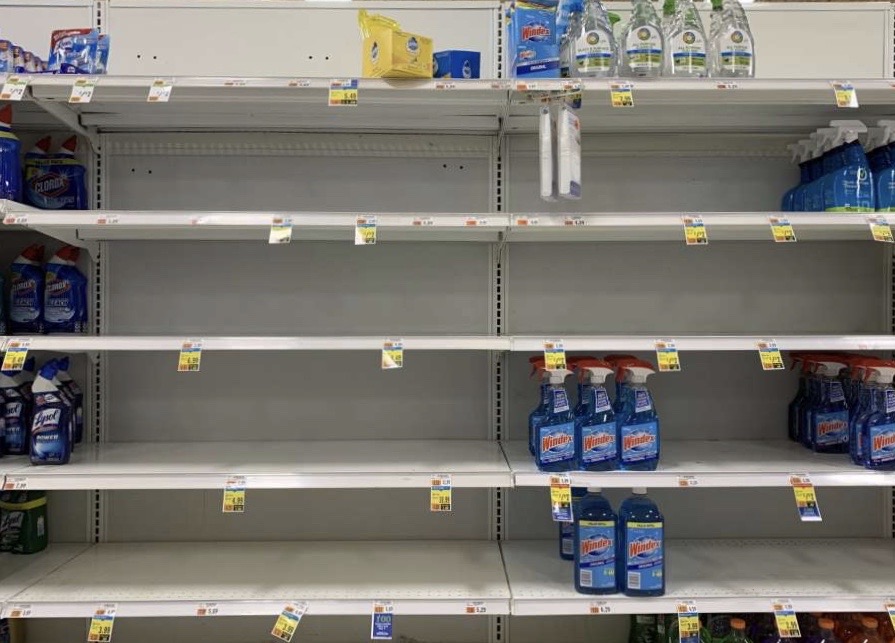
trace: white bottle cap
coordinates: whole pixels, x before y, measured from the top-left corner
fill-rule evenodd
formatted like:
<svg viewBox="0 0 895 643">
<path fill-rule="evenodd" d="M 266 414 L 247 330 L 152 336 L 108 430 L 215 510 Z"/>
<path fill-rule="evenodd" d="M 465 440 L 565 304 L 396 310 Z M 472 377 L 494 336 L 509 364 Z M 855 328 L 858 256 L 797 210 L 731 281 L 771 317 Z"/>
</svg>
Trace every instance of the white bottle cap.
<svg viewBox="0 0 895 643">
<path fill-rule="evenodd" d="M 632 489 L 632 493 L 642 495 L 647 493 L 647 489 L 644 487 L 636 487 Z"/>
<path fill-rule="evenodd" d="M 587 491 L 590 493 L 600 493 L 601 491 L 601 487 L 587 487 Z"/>
</svg>

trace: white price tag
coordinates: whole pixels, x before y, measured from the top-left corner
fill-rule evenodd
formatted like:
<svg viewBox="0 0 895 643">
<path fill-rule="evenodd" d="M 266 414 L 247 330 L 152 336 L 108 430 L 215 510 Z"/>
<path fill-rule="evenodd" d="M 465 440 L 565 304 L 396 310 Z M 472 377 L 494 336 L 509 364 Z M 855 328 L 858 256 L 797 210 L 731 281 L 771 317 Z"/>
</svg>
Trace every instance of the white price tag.
<svg viewBox="0 0 895 643">
<path fill-rule="evenodd" d="M 116 215 L 101 215 L 97 217 L 96 222 L 97 225 L 114 225 L 119 223 L 119 217 Z"/>
<path fill-rule="evenodd" d="M 29 604 L 12 604 L 7 613 L 8 618 L 30 618 L 32 615 L 32 606 Z"/>
<path fill-rule="evenodd" d="M 97 77 L 85 77 L 76 79 L 74 82 L 68 102 L 72 104 L 83 104 L 90 103 L 93 97 L 95 88 L 98 81 Z"/>
<path fill-rule="evenodd" d="M 467 603 L 465 609 L 465 614 L 487 614 L 487 607 L 483 601 L 473 601 Z"/>
<path fill-rule="evenodd" d="M 585 218 L 581 216 L 567 216 L 564 220 L 564 226 L 571 226 L 575 227 L 587 225 Z"/>
<path fill-rule="evenodd" d="M 434 225 L 434 221 L 433 217 L 423 216 L 413 218 L 412 225 L 415 227 L 430 227 Z"/>
<path fill-rule="evenodd" d="M 486 226 L 488 222 L 487 218 L 481 217 L 476 217 L 470 216 L 465 219 L 465 227 L 471 227 Z"/>
<path fill-rule="evenodd" d="M 435 81 L 435 90 L 450 90 L 456 88 L 456 83 L 451 81 Z"/>
<path fill-rule="evenodd" d="M 220 612 L 219 607 L 217 603 L 199 603 L 198 608 L 197 606 L 196 616 L 200 617 L 211 616 L 217 616 Z"/>
<path fill-rule="evenodd" d="M 694 476 L 679 476 L 678 481 L 678 487 L 685 488 L 698 486 L 698 479 Z"/>
<path fill-rule="evenodd" d="M 11 214 L 4 217 L 3 222 L 6 225 L 27 225 L 28 221 L 28 215 L 24 214 Z"/>
<path fill-rule="evenodd" d="M 147 99 L 147 102 L 154 103 L 169 102 L 172 92 L 173 85 L 172 81 L 164 79 L 155 79 L 152 83 L 150 87 Z"/>
<path fill-rule="evenodd" d="M 538 226 L 540 222 L 539 218 L 535 216 L 517 216 L 515 220 L 516 225 L 521 227 L 532 226 Z"/>
<path fill-rule="evenodd" d="M 27 477 L 17 476 L 6 476 L 3 483 L 3 491 L 20 491 L 27 490 Z"/>
<path fill-rule="evenodd" d="M 11 101 L 21 101 L 24 96 L 30 78 L 25 76 L 8 76 L 0 91 L 0 100 Z"/>
<path fill-rule="evenodd" d="M 611 608 L 609 604 L 605 601 L 596 601 L 590 603 L 589 608 L 589 613 L 597 615 L 602 614 L 611 614 Z"/>
</svg>

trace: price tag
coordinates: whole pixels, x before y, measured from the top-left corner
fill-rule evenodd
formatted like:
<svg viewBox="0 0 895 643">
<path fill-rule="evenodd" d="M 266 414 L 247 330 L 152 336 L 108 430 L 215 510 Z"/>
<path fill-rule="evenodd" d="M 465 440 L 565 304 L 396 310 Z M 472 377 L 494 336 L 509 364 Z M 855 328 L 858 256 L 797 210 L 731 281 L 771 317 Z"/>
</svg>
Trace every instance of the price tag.
<svg viewBox="0 0 895 643">
<path fill-rule="evenodd" d="M 271 633 L 275 637 L 287 643 L 290 643 L 297 628 L 308 607 L 307 603 L 302 602 L 290 603 L 286 605 L 279 615 Z"/>
<path fill-rule="evenodd" d="M 585 218 L 580 216 L 567 216 L 564 220 L 564 226 L 584 226 L 587 224 Z"/>
<path fill-rule="evenodd" d="M 3 487 L 3 491 L 20 491 L 27 490 L 27 477 L 17 476 L 6 476 L 4 480 Z"/>
<path fill-rule="evenodd" d="M 471 601 L 466 604 L 465 611 L 466 614 L 476 615 L 479 614 L 487 614 L 487 607 L 483 601 Z"/>
<path fill-rule="evenodd" d="M 415 217 L 413 220 L 412 225 L 416 227 L 430 227 L 434 225 L 434 221 L 433 217 Z"/>
<path fill-rule="evenodd" d="M 226 87 L 245 87 L 247 83 L 245 79 L 228 79 L 222 84 Z"/>
<path fill-rule="evenodd" d="M 288 217 L 276 217 L 272 220 L 269 237 L 269 244 L 287 244 L 291 242 L 292 236 L 292 219 Z"/>
<path fill-rule="evenodd" d="M 377 222 L 375 216 L 367 216 L 356 218 L 355 237 L 355 245 L 372 245 L 376 244 L 377 238 Z"/>
<path fill-rule="evenodd" d="M 152 83 L 150 87 L 147 99 L 147 102 L 154 103 L 165 103 L 169 101 L 171 96 L 173 83 L 171 81 L 163 79 L 155 79 Z"/>
<path fill-rule="evenodd" d="M 544 352 L 545 368 L 550 370 L 567 369 L 567 364 L 563 340 L 546 340 L 544 343 Z"/>
<path fill-rule="evenodd" d="M 889 616 L 889 617 L 894 629 L 895 627 L 895 601 L 887 601 L 885 604 L 885 608 Z"/>
<path fill-rule="evenodd" d="M 102 215 L 97 217 L 96 222 L 97 225 L 114 225 L 119 223 L 119 217 L 116 215 Z"/>
<path fill-rule="evenodd" d="M 338 107 L 357 106 L 358 102 L 358 79 L 333 79 L 330 84 L 328 103 L 330 107 Z"/>
<path fill-rule="evenodd" d="M 890 225 L 885 217 L 881 216 L 872 216 L 866 218 L 871 231 L 873 239 L 880 242 L 891 243 L 895 242 Z"/>
<path fill-rule="evenodd" d="M 676 372 L 681 370 L 679 356 L 674 340 L 656 340 L 655 345 L 659 370 L 661 372 Z"/>
<path fill-rule="evenodd" d="M 226 482 L 223 498 L 222 509 L 223 513 L 245 513 L 246 486 L 246 476 L 230 476 Z"/>
<path fill-rule="evenodd" d="M 800 638 L 801 635 L 797 618 L 790 601 L 777 601 L 773 603 L 773 610 L 778 631 L 780 638 Z"/>
<path fill-rule="evenodd" d="M 438 474 L 432 476 L 430 492 L 430 510 L 433 512 L 452 512 L 452 477 L 448 474 Z"/>
<path fill-rule="evenodd" d="M 68 102 L 72 104 L 85 104 L 91 102 L 98 79 L 94 77 L 77 78 L 72 87 L 71 93 L 69 97 Z"/>
<path fill-rule="evenodd" d="M 199 372 L 201 363 L 202 340 L 188 340 L 183 342 L 179 356 L 177 372 Z"/>
<path fill-rule="evenodd" d="M 384 601 L 378 601 L 373 603 L 373 608 L 371 626 L 371 640 L 391 640 L 393 637 L 393 623 L 394 607 L 392 602 Z"/>
<path fill-rule="evenodd" d="M 784 370 L 785 367 L 782 356 L 778 348 L 775 340 L 762 340 L 757 343 L 761 364 L 764 371 L 773 370 Z"/>
<path fill-rule="evenodd" d="M 2 364 L 0 370 L 4 371 L 15 372 L 21 371 L 27 358 L 31 340 L 27 338 L 23 339 L 13 339 L 9 340 L 5 348 L 5 352 Z"/>
<path fill-rule="evenodd" d="M 217 603 L 200 603 L 197 608 L 196 616 L 200 617 L 211 616 L 217 616 L 220 612 L 219 607 Z"/>
<path fill-rule="evenodd" d="M 700 627 L 699 615 L 695 603 L 690 601 L 679 603 L 677 607 L 679 631 L 679 639 L 680 643 L 700 643 L 699 631 Z"/>
<path fill-rule="evenodd" d="M 570 476 L 562 474 L 561 475 L 550 475 L 550 494 L 552 515 L 555 522 L 572 522 L 571 495 L 571 489 Z"/>
<path fill-rule="evenodd" d="M 398 369 L 403 367 L 403 339 L 388 339 L 383 343 L 381 366 L 382 370 Z"/>
<path fill-rule="evenodd" d="M 6 225 L 26 225 L 28 221 L 28 216 L 25 214 L 19 214 L 15 215 L 7 215 L 2 222 Z"/>
<path fill-rule="evenodd" d="M 307 88 L 311 86 L 311 81 L 308 79 L 293 79 L 288 82 L 287 85 L 290 88 Z"/>
<path fill-rule="evenodd" d="M 695 216 L 688 216 L 684 215 L 682 219 L 684 225 L 685 239 L 686 245 L 705 245 L 708 243 L 706 227 L 702 218 Z"/>
<path fill-rule="evenodd" d="M 610 97 L 612 107 L 617 108 L 634 107 L 633 90 L 633 85 L 630 83 L 610 83 Z"/>
<path fill-rule="evenodd" d="M 8 76 L 0 91 L 0 100 L 11 101 L 21 101 L 23 97 L 29 81 L 29 77 L 15 76 Z"/>
<path fill-rule="evenodd" d="M 738 83 L 727 81 L 729 82 L 718 82 L 716 85 L 717 89 L 722 90 L 733 90 L 738 89 Z"/>
<path fill-rule="evenodd" d="M 451 81 L 435 81 L 435 90 L 450 90 L 456 88 L 456 83 Z"/>
<path fill-rule="evenodd" d="M 15 619 L 18 618 L 28 618 L 32 616 L 32 606 L 29 604 L 16 604 L 11 607 L 7 617 Z"/>
<path fill-rule="evenodd" d="M 682 488 L 686 488 L 698 486 L 698 479 L 694 476 L 679 476 L 678 481 L 678 486 Z"/>
<path fill-rule="evenodd" d="M 467 217 L 465 220 L 465 227 L 470 227 L 487 226 L 487 219 L 483 217 Z"/>
<path fill-rule="evenodd" d="M 521 227 L 528 226 L 539 226 L 540 222 L 538 217 L 522 216 L 517 216 L 515 221 L 516 225 Z"/>
<path fill-rule="evenodd" d="M 837 82 L 835 81 L 831 83 L 834 90 L 836 105 L 840 108 L 858 108 L 859 104 L 854 86 L 848 82 Z"/>
<path fill-rule="evenodd" d="M 516 90 L 521 92 L 530 91 L 536 91 L 540 89 L 540 85 L 536 82 L 532 81 L 528 81 L 524 82 L 516 82 Z"/>
<path fill-rule="evenodd" d="M 795 498 L 797 508 L 801 521 L 806 522 L 817 522 L 822 521 L 822 518 L 817 499 L 814 487 L 807 475 L 800 474 L 790 476 L 790 482 L 792 486 Z"/>
<path fill-rule="evenodd" d="M 797 240 L 793 227 L 788 219 L 783 217 L 772 217 L 768 218 L 774 241 L 778 243 L 796 242 Z"/>
<path fill-rule="evenodd" d="M 609 604 L 605 601 L 596 601 L 590 603 L 589 608 L 589 613 L 593 615 L 607 614 L 611 614 L 611 608 Z"/>
<path fill-rule="evenodd" d="M 88 643 L 108 643 L 111 641 L 116 609 L 116 604 L 104 604 L 96 610 L 91 620 L 87 639 Z"/>
</svg>

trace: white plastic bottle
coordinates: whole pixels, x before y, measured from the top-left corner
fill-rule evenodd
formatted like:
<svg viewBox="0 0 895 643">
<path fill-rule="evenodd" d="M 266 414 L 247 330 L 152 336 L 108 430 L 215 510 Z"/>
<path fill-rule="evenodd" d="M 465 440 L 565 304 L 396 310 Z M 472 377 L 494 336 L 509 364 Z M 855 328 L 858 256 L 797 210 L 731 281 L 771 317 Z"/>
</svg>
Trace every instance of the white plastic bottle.
<svg viewBox="0 0 895 643">
<path fill-rule="evenodd" d="M 612 27 L 605 8 L 600 0 L 585 0 L 583 15 L 577 23 L 570 23 L 570 28 L 573 24 L 576 31 L 572 31 L 570 39 L 573 51 L 572 76 L 579 77 L 612 77 L 617 75 L 618 67 L 618 47 L 613 35 Z"/>
<path fill-rule="evenodd" d="M 660 77 L 663 71 L 665 50 L 665 41 L 662 33 L 660 20 L 651 0 L 634 0 L 634 5 L 631 17 L 622 35 L 622 75 L 633 77 Z"/>
<path fill-rule="evenodd" d="M 717 76 L 722 77 L 755 77 L 755 67 L 754 42 L 745 12 L 737 0 L 724 0 L 720 25 L 716 40 Z"/>
<path fill-rule="evenodd" d="M 678 77 L 704 77 L 708 75 L 707 58 L 707 41 L 702 21 L 692 0 L 676 0 L 675 12 L 667 38 L 668 53 L 667 57 L 669 74 Z"/>
</svg>

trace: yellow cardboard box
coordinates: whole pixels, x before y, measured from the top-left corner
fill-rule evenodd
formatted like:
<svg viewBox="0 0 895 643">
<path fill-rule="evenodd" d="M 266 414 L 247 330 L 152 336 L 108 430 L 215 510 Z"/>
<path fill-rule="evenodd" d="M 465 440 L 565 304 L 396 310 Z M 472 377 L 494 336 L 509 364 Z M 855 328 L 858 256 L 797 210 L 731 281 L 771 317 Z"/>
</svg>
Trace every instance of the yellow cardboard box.
<svg viewBox="0 0 895 643">
<path fill-rule="evenodd" d="M 408 77 L 431 78 L 433 74 L 433 43 L 431 38 L 402 31 L 396 21 L 381 15 L 370 15 L 364 10 L 360 10 L 358 18 L 363 35 L 363 76 L 375 78 L 395 78 Z"/>
</svg>

